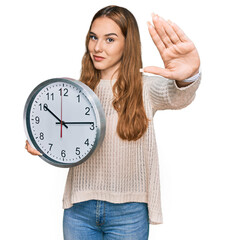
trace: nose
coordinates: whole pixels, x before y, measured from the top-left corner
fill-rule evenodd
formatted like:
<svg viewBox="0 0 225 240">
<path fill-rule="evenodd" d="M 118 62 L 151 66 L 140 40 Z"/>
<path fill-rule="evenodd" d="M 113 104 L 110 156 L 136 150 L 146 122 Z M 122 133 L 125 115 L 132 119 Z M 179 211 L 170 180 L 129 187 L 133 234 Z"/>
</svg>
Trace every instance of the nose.
<svg viewBox="0 0 225 240">
<path fill-rule="evenodd" d="M 94 48 L 95 52 L 102 52 L 103 50 L 103 44 L 101 40 L 97 40 Z"/>
</svg>

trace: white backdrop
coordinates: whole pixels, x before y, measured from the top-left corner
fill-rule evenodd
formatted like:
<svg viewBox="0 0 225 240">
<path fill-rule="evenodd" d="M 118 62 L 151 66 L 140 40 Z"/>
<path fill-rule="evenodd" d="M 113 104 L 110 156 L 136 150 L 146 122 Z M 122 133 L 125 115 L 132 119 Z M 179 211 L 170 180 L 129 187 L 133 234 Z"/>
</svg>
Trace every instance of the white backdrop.
<svg viewBox="0 0 225 240">
<path fill-rule="evenodd" d="M 43 0 L 35 1 L 29 0 L 9 0 L 0 2 L 0 65 L 1 87 L 0 93 L 1 113 L 0 122 L 1 126 L 0 209 L 1 226 L 0 239 L 47 240 L 62 240 L 62 197 L 68 169 L 62 169 L 49 165 L 38 157 L 34 157 L 27 153 L 24 148 L 26 139 L 23 127 L 23 110 L 25 102 L 32 89 L 42 81 L 55 77 L 66 77 L 78 78 L 80 73 L 81 59 L 84 52 L 84 41 L 91 20 L 94 13 L 101 8 L 111 4 L 115 4 L 126 7 L 136 16 L 140 29 L 142 42 L 144 66 L 150 65 L 163 66 L 159 55 L 148 33 L 146 22 L 151 19 L 151 13 L 154 12 L 177 23 L 195 44 L 200 54 L 203 78 L 195 100 L 190 106 L 182 110 L 158 112 L 155 117 L 155 125 L 160 161 L 161 187 L 164 224 L 157 226 L 150 226 L 150 239 L 155 240 L 174 239 L 172 240 L 211 239 L 221 240 L 225 239 L 224 227 L 225 203 L 224 187 L 225 179 L 224 172 L 225 168 L 224 139 L 225 127 L 224 100 L 224 65 L 225 45 L 224 22 L 222 0 L 207 1 L 155 0 L 132 1 L 126 0 L 110 1 Z"/>
</svg>

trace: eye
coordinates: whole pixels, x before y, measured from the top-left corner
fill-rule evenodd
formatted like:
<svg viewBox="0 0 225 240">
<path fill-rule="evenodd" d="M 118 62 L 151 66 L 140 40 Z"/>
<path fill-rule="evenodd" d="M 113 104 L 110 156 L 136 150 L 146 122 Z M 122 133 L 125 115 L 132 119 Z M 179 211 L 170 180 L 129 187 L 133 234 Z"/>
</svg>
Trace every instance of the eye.
<svg viewBox="0 0 225 240">
<path fill-rule="evenodd" d="M 90 39 L 95 40 L 97 40 L 97 37 L 94 35 L 90 35 Z"/>
<path fill-rule="evenodd" d="M 109 43 L 115 42 L 114 41 L 114 39 L 112 38 L 108 38 L 105 40 Z"/>
</svg>

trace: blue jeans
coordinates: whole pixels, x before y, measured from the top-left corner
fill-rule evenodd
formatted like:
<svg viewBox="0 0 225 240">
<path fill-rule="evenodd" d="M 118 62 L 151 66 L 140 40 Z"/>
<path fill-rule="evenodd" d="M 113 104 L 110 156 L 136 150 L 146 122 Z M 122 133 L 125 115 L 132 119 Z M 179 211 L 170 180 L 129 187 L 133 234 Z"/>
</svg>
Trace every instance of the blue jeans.
<svg viewBox="0 0 225 240">
<path fill-rule="evenodd" d="M 104 201 L 96 200 L 83 201 L 85 202 L 76 203 L 70 208 L 64 210 L 63 225 L 64 240 L 134 240 L 147 240 L 149 233 L 149 226 L 147 204 L 145 203 L 132 202 L 116 204 Z"/>
</svg>

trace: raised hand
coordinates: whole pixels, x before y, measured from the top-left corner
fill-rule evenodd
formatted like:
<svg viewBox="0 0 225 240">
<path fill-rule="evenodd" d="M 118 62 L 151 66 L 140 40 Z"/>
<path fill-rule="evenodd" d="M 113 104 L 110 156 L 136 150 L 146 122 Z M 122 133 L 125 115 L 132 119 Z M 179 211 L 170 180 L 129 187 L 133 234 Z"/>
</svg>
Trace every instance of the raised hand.
<svg viewBox="0 0 225 240">
<path fill-rule="evenodd" d="M 160 54 L 164 63 L 164 68 L 153 66 L 145 67 L 143 72 L 147 72 L 163 76 L 163 77 L 176 80 L 181 81 L 194 75 L 198 72 L 200 65 L 200 59 L 196 48 L 194 44 L 176 24 L 170 21 L 166 21 L 162 18 L 157 15 L 152 14 L 153 25 L 148 21 L 148 28 L 150 35 Z"/>
</svg>

